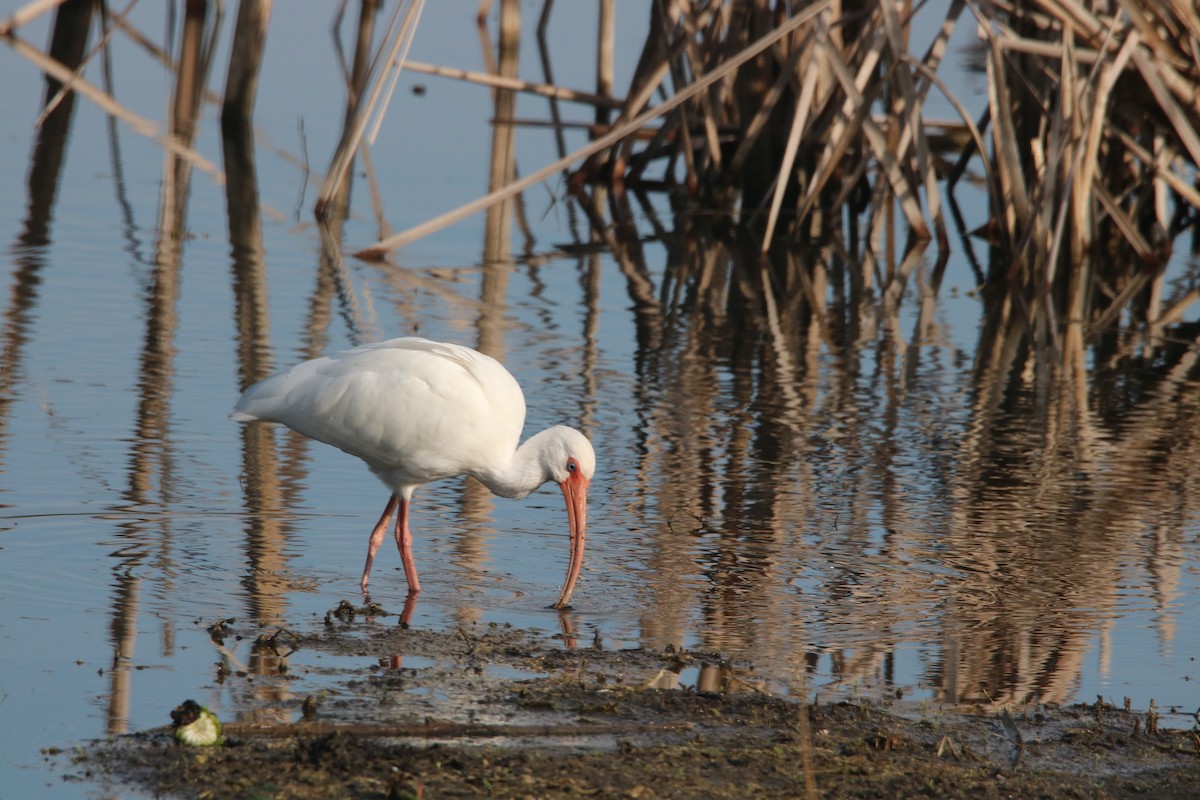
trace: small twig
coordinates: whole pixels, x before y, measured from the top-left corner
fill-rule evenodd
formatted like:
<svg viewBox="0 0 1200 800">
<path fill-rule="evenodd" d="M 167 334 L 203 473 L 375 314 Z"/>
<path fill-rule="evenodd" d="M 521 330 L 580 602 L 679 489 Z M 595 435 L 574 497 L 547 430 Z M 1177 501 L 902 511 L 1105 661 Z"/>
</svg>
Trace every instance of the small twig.
<svg viewBox="0 0 1200 800">
<path fill-rule="evenodd" d="M 949 735 L 943 735 L 938 744 L 936 754 L 937 758 L 942 758 L 945 754 L 949 754 L 957 760 L 961 761 L 963 758 L 960 747 L 951 739 Z"/>
<path fill-rule="evenodd" d="M 608 97 L 559 86 L 530 82 L 514 78 L 406 60 L 400 65 L 408 71 L 475 83 L 495 88 L 514 90 L 551 98 L 603 107 L 620 108 L 624 103 L 624 98 Z"/>
</svg>

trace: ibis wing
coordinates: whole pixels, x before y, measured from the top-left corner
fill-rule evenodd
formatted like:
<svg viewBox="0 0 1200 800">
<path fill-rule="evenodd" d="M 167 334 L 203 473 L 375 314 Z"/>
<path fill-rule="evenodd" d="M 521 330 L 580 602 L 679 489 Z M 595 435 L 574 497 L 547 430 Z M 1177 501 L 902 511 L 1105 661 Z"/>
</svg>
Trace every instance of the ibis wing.
<svg viewBox="0 0 1200 800">
<path fill-rule="evenodd" d="M 462 472 L 497 450 L 514 450 L 524 419 L 524 401 L 516 382 L 499 364 L 468 349 L 416 339 L 402 339 L 365 346 L 331 357 L 311 360 L 249 388 L 233 411 L 236 419 L 261 419 L 279 422 L 306 436 L 334 446 L 367 462 L 374 470 L 397 474 L 413 485 Z"/>
</svg>

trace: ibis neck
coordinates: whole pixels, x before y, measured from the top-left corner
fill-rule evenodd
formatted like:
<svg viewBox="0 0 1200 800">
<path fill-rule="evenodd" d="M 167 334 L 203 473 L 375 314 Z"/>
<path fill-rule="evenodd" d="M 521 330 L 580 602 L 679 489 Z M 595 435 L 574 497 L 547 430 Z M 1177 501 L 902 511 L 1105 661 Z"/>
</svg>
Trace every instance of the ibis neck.
<svg viewBox="0 0 1200 800">
<path fill-rule="evenodd" d="M 518 447 L 506 462 L 492 463 L 475 470 L 471 474 L 486 486 L 490 491 L 499 496 L 514 499 L 522 499 L 552 478 L 549 469 L 549 460 L 547 456 L 548 435 L 554 429 L 547 429 L 531 437 Z"/>
</svg>

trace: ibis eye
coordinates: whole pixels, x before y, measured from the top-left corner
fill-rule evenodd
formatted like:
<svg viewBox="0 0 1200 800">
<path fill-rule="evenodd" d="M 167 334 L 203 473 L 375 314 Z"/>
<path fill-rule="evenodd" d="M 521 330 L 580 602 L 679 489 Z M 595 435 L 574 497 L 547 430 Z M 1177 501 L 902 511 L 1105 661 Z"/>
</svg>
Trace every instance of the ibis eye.
<svg viewBox="0 0 1200 800">
<path fill-rule="evenodd" d="M 577 471 L 578 466 L 574 459 L 568 461 L 567 467 L 568 471 L 573 473 Z"/>
</svg>

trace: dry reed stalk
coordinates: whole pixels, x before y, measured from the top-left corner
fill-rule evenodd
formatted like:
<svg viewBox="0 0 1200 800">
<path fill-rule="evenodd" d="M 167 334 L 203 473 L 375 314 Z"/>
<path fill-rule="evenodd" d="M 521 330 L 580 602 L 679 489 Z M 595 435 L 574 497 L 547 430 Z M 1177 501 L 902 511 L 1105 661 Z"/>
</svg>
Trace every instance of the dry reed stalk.
<svg viewBox="0 0 1200 800">
<path fill-rule="evenodd" d="M 722 158 L 718 134 L 718 127 L 714 108 L 715 102 L 711 90 L 697 96 L 707 149 L 705 154 L 713 170 L 721 169 Z M 691 76 L 703 74 L 705 67 L 705 59 L 696 42 L 696 32 L 698 20 L 694 20 L 690 17 L 684 17 L 683 21 L 684 53 L 687 59 L 687 71 Z"/>
<path fill-rule="evenodd" d="M 812 74 L 819 77 L 820 73 L 814 66 L 813 47 L 804 41 L 800 46 L 793 48 L 787 60 L 781 67 L 779 75 L 763 98 L 749 123 L 742 132 L 740 142 L 729 164 L 729 174 L 731 178 L 741 173 L 743 167 L 752 150 L 757 143 L 761 134 L 769 123 L 772 114 L 786 89 L 792 85 L 796 74 Z"/>
<path fill-rule="evenodd" d="M 1135 34 L 1128 37 L 1113 60 L 1103 68 L 1096 82 L 1093 105 L 1084 139 L 1084 145 L 1080 156 L 1077 187 L 1075 224 L 1083 231 L 1090 231 L 1092 227 L 1091 215 L 1086 213 L 1087 194 L 1095 184 L 1095 177 L 1099 164 L 1101 141 L 1108 115 L 1107 111 L 1113 90 L 1118 79 L 1123 73 L 1140 39 Z M 1083 258 L 1082 249 L 1072 254 L 1073 258 Z"/>
<path fill-rule="evenodd" d="M 1200 208 L 1200 192 L 1196 189 L 1195 185 L 1176 172 L 1173 165 L 1164 165 L 1158 162 L 1150 151 L 1145 149 L 1124 130 L 1109 126 L 1109 132 L 1141 163 L 1154 170 L 1155 174 L 1169 185 L 1172 191 L 1178 194 L 1190 205 L 1196 208 Z"/>
<path fill-rule="evenodd" d="M 75 77 L 82 75 L 84 69 L 96 53 L 103 51 L 108 45 L 116 28 L 116 24 L 110 24 L 105 27 L 100 39 L 83 58 L 79 65 L 74 69 Z M 53 111 L 72 88 L 74 79 L 61 85 L 55 96 L 47 101 L 42 111 L 34 123 L 34 127 L 40 127 L 48 115 Z M 112 15 L 113 19 L 118 22 L 124 21 L 138 0 L 131 0 L 124 9 Z"/>
<path fill-rule="evenodd" d="M 356 99 L 355 87 L 361 86 L 367 66 L 367 59 L 374 37 L 377 4 L 379 0 L 367 0 L 360 5 L 359 23 L 356 28 L 355 46 L 353 66 L 348 66 L 351 62 L 346 58 L 341 39 L 341 28 L 349 0 L 340 0 L 331 22 L 330 31 L 334 49 L 338 57 L 337 62 L 342 74 L 343 80 L 353 98 Z"/>
<path fill-rule="evenodd" d="M 318 217 L 323 217 L 327 213 L 370 123 L 372 116 L 376 116 L 374 131 L 382 120 L 382 113 L 397 79 L 394 75 L 385 94 L 385 82 L 377 76 L 377 69 L 382 63 L 385 67 L 399 63 L 399 53 L 410 44 L 425 0 L 411 0 L 410 4 L 398 3 L 384 37 L 385 42 L 391 36 L 386 59 L 377 58 L 368 69 L 368 83 L 374 78 L 370 94 L 365 100 L 359 96 L 353 115 L 353 123 L 347 126 L 335 152 L 318 195 L 315 212 Z M 392 71 L 398 73 L 399 67 Z"/>
<path fill-rule="evenodd" d="M 498 34 L 494 53 L 490 38 L 487 39 L 487 59 L 496 73 L 511 78 L 517 76 L 521 22 L 519 0 L 501 0 L 499 9 Z M 510 233 L 513 226 L 514 211 L 519 211 L 519 197 L 512 204 L 504 203 L 489 208 L 485 219 L 483 260 L 485 264 L 499 264 L 507 260 L 512 252 Z M 512 181 L 517 175 L 515 152 L 515 130 L 507 125 L 492 126 L 491 137 L 491 154 L 489 159 L 488 190 L 491 191 Z M 516 94 L 510 90 L 492 90 L 491 95 L 495 117 L 502 120 L 511 119 L 515 112 Z M 485 273 L 485 291 L 495 288 L 493 281 L 501 277 L 495 270 Z M 527 243 L 527 251 L 533 246 Z M 481 38 L 486 31 L 480 30 Z"/>
<path fill-rule="evenodd" d="M 657 63 L 644 53 L 635 73 L 626 101 L 613 125 L 619 125 L 622 121 L 640 113 L 670 74 L 679 83 L 679 67 L 677 60 L 682 49 L 687 43 L 683 37 L 669 39 L 657 14 L 651 14 L 651 35 L 657 44 L 655 51 L 659 57 Z M 609 174 L 614 190 L 619 193 L 623 192 L 626 176 L 631 167 L 634 141 L 626 139 L 611 153 L 601 153 L 590 157 L 576 172 L 569 184 L 574 192 L 599 171 L 606 161 L 610 164 Z M 662 133 L 683 141 L 676 151 L 683 156 L 686 183 L 691 184 L 696 180 L 695 164 L 687 124 L 686 105 L 680 105 L 678 111 L 665 116 Z"/>
<path fill-rule="evenodd" d="M 889 59 L 894 65 L 907 64 L 907 24 L 890 4 L 864 3 L 865 18 L 853 22 L 862 35 L 842 37 L 840 25 L 815 38 L 812 24 L 803 27 L 704 95 L 692 114 L 675 117 L 675 142 L 659 141 L 629 159 L 639 164 L 635 179 L 651 158 L 669 157 L 685 164 L 684 183 L 694 197 L 706 196 L 720 204 L 739 199 L 745 209 L 769 206 L 763 247 L 768 246 L 785 211 L 784 198 L 796 197 L 793 218 L 799 221 L 816 212 L 819 201 L 824 207 L 813 223 L 839 209 L 854 188 L 844 184 L 832 206 L 821 193 L 834 176 L 865 176 L 870 153 L 880 165 L 919 236 L 928 236 L 919 198 L 924 191 L 940 244 L 948 242 L 931 152 L 920 121 L 920 108 L 930 82 L 916 83 L 911 74 L 898 75 L 894 66 L 882 82 L 879 67 Z M 650 36 L 633 86 L 638 87 L 655 70 L 669 66 L 677 87 L 686 74 L 696 72 L 702 52 L 710 63 L 737 49 L 746 31 L 772 23 L 762 4 L 735 5 L 667 2 L 652 9 Z M 901 125 L 874 131 L 864 109 L 887 85 L 905 115 Z M 925 58 L 935 70 L 965 1 L 955 0 Z M 772 178 L 770 185 L 754 191 L 744 176 L 759 174 Z M 723 156 L 717 133 L 737 143 L 731 160 Z M 619 191 L 624 178 L 618 170 L 611 180 Z M 773 150 L 768 164 L 750 164 Z M 826 120 L 810 130 L 806 120 Z M 763 63 L 775 67 L 775 74 L 764 73 Z M 627 155 L 633 143 L 627 140 L 622 151 Z M 838 63 L 844 66 L 840 78 L 834 73 Z M 785 125 L 792 130 L 774 130 L 771 126 Z M 692 122 L 700 139 L 693 140 Z"/>
<path fill-rule="evenodd" d="M 699 184 L 700 169 L 697 164 L 697 148 L 693 145 L 692 126 L 691 119 L 688 112 L 690 103 L 683 103 L 678 106 L 668 118 L 668 122 L 672 124 L 679 145 L 676 149 L 676 155 L 682 158 L 684 175 L 683 182 L 691 191 L 695 191 Z M 634 140 L 627 139 L 618 146 L 612 169 L 613 188 L 619 194 L 623 193 L 626 168 L 634 146 Z M 675 79 L 676 87 L 682 83 L 678 76 L 678 68 L 674 57 L 662 63 L 666 73 L 670 73 Z M 686 38 L 680 38 L 676 43 L 681 46 L 673 48 L 673 52 L 677 52 L 688 44 Z"/>
<path fill-rule="evenodd" d="M 113 21 L 114 27 L 118 28 L 132 41 L 144 50 L 150 57 L 164 66 L 168 70 L 173 72 L 178 70 L 178 65 L 173 57 L 130 23 L 128 19 L 114 16 Z M 213 91 L 206 88 L 202 98 L 204 102 L 209 104 L 218 105 L 222 103 L 222 98 Z"/>
<path fill-rule="evenodd" d="M 1072 251 L 1082 252 L 1085 242 L 1080 228 L 1073 226 L 1069 229 L 1064 223 L 1074 204 L 1059 200 L 1070 196 L 1079 172 L 1077 164 L 1081 150 L 1075 146 L 1081 137 L 1080 112 L 1082 87 L 1073 70 L 1071 37 L 1069 33 L 1065 38 L 1059 73 L 1061 81 L 1044 125 L 1048 127 L 1045 144 L 1036 139 L 1031 149 L 1034 159 L 1033 174 L 1041 177 L 1040 183 L 1035 183 L 1036 199 L 1041 199 L 1036 209 L 1037 223 L 1032 241 L 1036 262 L 1034 289 L 1043 322 L 1054 317 L 1054 310 L 1049 297 L 1056 273 L 1056 254 L 1061 251 L 1063 241 L 1070 237 Z"/>
<path fill-rule="evenodd" d="M 1196 103 L 1196 86 L 1183 81 L 1165 64 L 1160 61 L 1152 60 L 1149 54 L 1141 48 L 1134 48 L 1132 56 L 1132 60 L 1153 94 L 1161 110 L 1166 116 L 1195 164 L 1200 164 L 1200 137 L 1193 122 L 1179 105 L 1172 90 L 1188 92 L 1191 102 Z M 1171 76 L 1171 89 L 1167 86 L 1164 78 Z M 1185 89 L 1178 88 L 1180 83 L 1184 83 Z"/>
<path fill-rule="evenodd" d="M 555 128 L 563 131 L 572 130 L 579 130 L 588 132 L 591 136 L 600 136 L 612 129 L 610 125 L 598 126 L 592 122 L 565 122 L 552 120 L 520 118 L 503 119 L 494 116 L 488 120 L 488 125 L 499 125 L 517 127 L 544 128 Z M 665 126 L 643 128 L 630 136 L 640 141 L 653 141 L 660 138 L 665 130 L 670 130 Z"/>
<path fill-rule="evenodd" d="M 1094 3 L 1047 0 L 1020 6 L 987 3 L 972 5 L 988 40 L 989 111 L 981 122 L 993 125 L 994 159 L 985 160 L 989 190 L 998 185 L 1003 196 L 992 200 L 998 214 L 1009 208 L 1013 216 L 994 228 L 1001 237 L 1024 243 L 1019 250 L 1040 263 L 1064 241 L 1076 261 L 1089 238 L 1075 229 L 1065 240 L 1055 220 L 1064 201 L 1073 208 L 1070 228 L 1089 227 L 1080 202 L 1090 186 L 1110 127 L 1095 121 L 1101 103 L 1069 92 L 1049 116 L 1025 103 L 1030 91 L 1052 100 L 1058 84 L 1070 85 L 1076 68 L 1110 60 L 1114 49 L 1133 62 L 1185 150 L 1195 159 L 1200 143 L 1191 114 L 1200 104 L 1192 87 L 1197 43 L 1183 40 L 1200 30 L 1196 11 L 1178 0 L 1163 5 L 1121 6 L 1132 17 L 1133 27 L 1118 27 L 1118 17 L 1097 11 Z M 627 178 L 623 168 L 629 163 L 635 181 L 652 160 L 666 158 L 684 163 L 688 188 L 711 186 L 720 193 L 748 163 L 773 121 L 790 123 L 794 131 L 781 137 L 768 227 L 777 227 L 795 163 L 800 192 L 796 209 L 800 218 L 814 211 L 822 189 L 834 174 L 864 176 L 859 137 L 880 160 L 880 137 L 853 116 L 854 109 L 877 95 L 875 65 L 887 57 L 893 64 L 886 79 L 896 111 L 886 144 L 895 152 L 895 163 L 882 156 L 881 165 L 910 222 L 917 223 L 922 191 L 929 216 L 944 242 L 944 223 L 935 173 L 920 108 L 964 3 L 955 0 L 923 61 L 907 55 L 903 20 L 891 4 L 866 4 L 867 19 L 861 30 L 884 29 L 887 44 L 863 36 L 842 38 L 839 26 L 821 56 L 835 69 L 844 66 L 835 85 L 819 77 L 816 86 L 793 78 L 798 64 L 806 71 L 813 65 L 811 28 L 801 29 L 755 61 L 775 62 L 779 75 L 753 93 L 759 103 L 740 122 L 720 115 L 717 109 L 730 108 L 737 85 L 731 74 L 696 99 L 680 106 L 674 117 L 639 154 L 630 139 L 623 144 L 612 179 L 618 190 Z M 668 71 L 678 86 L 708 62 L 739 49 L 739 32 L 758 22 L 759 7 L 664 2 L 651 11 L 652 29 L 622 120 L 642 112 L 646 98 Z M 1009 58 L 1015 53 L 1058 58 L 1059 64 L 1034 65 L 1037 75 L 1021 75 L 1022 66 Z M 1156 210 L 1160 221 L 1168 218 L 1166 188 L 1180 182 L 1160 175 Z M 719 139 L 735 125 L 737 147 L 730 161 L 722 155 Z M 833 125 L 818 128 L 810 139 L 799 121 L 832 114 Z M 1104 97 L 1127 75 L 1123 63 L 1105 75 Z M 1083 166 L 1084 180 L 1073 179 L 1065 168 L 1072 164 Z M 977 151 L 983 153 L 978 127 L 967 124 Z M 799 91 L 807 108 L 798 110 L 788 90 Z M 1149 44 L 1130 44 L 1126 33 L 1140 34 Z M 852 193 L 845 187 L 838 194 L 838 208 Z M 1035 135 L 1022 152 L 1018 144 L 1028 132 Z M 1020 122 L 1012 115 L 1015 102 L 1024 106 Z M 838 117 L 829 101 L 849 108 Z M 1043 134 L 1036 134 L 1036 118 L 1043 115 Z M 924 73 L 919 83 L 907 68 Z M 861 156 L 845 164 L 846 156 L 857 151 Z M 727 178 L 716 178 L 728 162 Z"/>
<path fill-rule="evenodd" d="M 809 22 L 833 0 L 821 0 L 745 49 L 721 67 L 700 78 L 659 106 L 650 109 L 619 125 L 608 133 L 565 157 L 505 187 L 419 225 L 382 240 L 356 253 L 357 257 L 367 260 L 381 258 L 385 253 L 443 228 L 492 205 L 515 195 L 575 162 L 604 151 L 657 117 L 662 116 L 716 82 L 722 79 L 796 29 Z"/>
<path fill-rule="evenodd" d="M 597 27 L 596 94 L 601 98 L 608 99 L 612 97 L 614 89 L 615 32 L 616 14 L 615 0 L 599 0 L 599 17 Z M 609 120 L 608 110 L 601 104 L 597 104 L 594 117 L 597 125 L 606 125 Z"/>
<path fill-rule="evenodd" d="M 592 105 L 601 108 L 620 108 L 626 102 L 621 98 L 590 93 L 559 86 L 525 81 L 520 79 L 490 74 L 405 60 L 399 65 L 404 69 L 414 72 L 475 83 L 493 88 L 513 90 L 555 99 Z"/>
<path fill-rule="evenodd" d="M 968 133 L 976 153 L 981 154 L 986 153 L 986 145 L 981 131 L 960 101 L 927 65 L 913 61 L 908 62 L 932 84 L 937 86 L 942 95 L 960 115 L 961 122 Z M 992 207 L 997 209 L 1002 207 L 998 184 L 991 160 L 982 157 L 981 164 L 985 173 L 984 183 L 989 195 Z M 1008 228 L 1000 227 L 998 232 L 1002 238 L 1001 246 L 1004 251 L 1011 250 L 1011 244 L 1008 240 Z M 948 179 L 949 189 L 953 192 L 953 183 Z"/>
<path fill-rule="evenodd" d="M 929 239 L 929 232 L 921 211 L 918 196 L 909 183 L 894 153 L 890 150 L 880 129 L 865 111 L 871 105 L 863 92 L 867 88 L 865 76 L 860 74 L 857 79 L 851 76 L 848 66 L 828 43 L 820 43 L 826 50 L 829 65 L 840 84 L 848 102 L 864 111 L 858 115 L 859 126 L 884 171 L 915 236 L 922 239 Z"/>
<path fill-rule="evenodd" d="M 995 38 L 991 36 L 987 53 L 988 98 L 993 134 L 992 141 L 995 152 L 1003 206 L 1011 215 L 1004 223 L 1009 230 L 1027 230 L 1032 214 L 1029 195 L 1025 183 L 1020 157 L 1017 151 L 1017 133 L 1011 114 L 1012 102 L 1009 94 L 1002 55 Z"/>
<path fill-rule="evenodd" d="M 1151 264 L 1156 260 L 1154 249 L 1150 243 L 1143 235 L 1137 225 L 1124 210 L 1118 202 L 1103 185 L 1097 184 L 1091 188 L 1100 203 L 1140 260 L 1147 264 Z"/>
<path fill-rule="evenodd" d="M 249 121 L 252 117 L 257 93 L 257 83 L 272 6 L 272 0 L 240 0 L 227 75 L 222 119 Z"/>
<path fill-rule="evenodd" d="M 367 181 L 373 213 L 380 237 L 390 235 L 391 231 L 390 226 L 385 218 L 383 198 L 380 189 L 376 170 L 374 170 L 372 157 L 369 149 L 364 149 L 362 153 L 363 168 Z"/>
<path fill-rule="evenodd" d="M 399 47 L 389 55 L 389 65 L 390 80 L 378 103 L 373 102 L 370 112 L 375 118 L 370 131 L 366 136 L 366 142 L 370 145 L 374 144 L 402 71 L 398 65 L 405 61 L 414 39 L 424 5 L 424 0 L 413 0 L 410 13 L 406 15 L 397 38 Z"/>
<path fill-rule="evenodd" d="M 915 144 L 916 154 L 915 168 L 917 180 L 923 182 L 928 214 L 934 225 L 940 252 L 946 251 L 949 241 L 943 214 L 937 175 L 922 116 L 923 103 L 930 83 L 915 84 L 912 75 L 907 68 L 907 48 L 903 39 L 901 22 L 894 6 L 884 2 L 881 6 L 892 59 L 898 68 L 891 70 L 896 79 L 904 105 L 906 123 L 901 129 L 897 149 L 901 154 L 908 153 L 910 142 Z M 954 21 L 960 13 L 965 3 L 956 1 L 951 5 L 940 32 L 931 45 L 924 60 L 934 72 L 944 52 Z"/>
<path fill-rule="evenodd" d="M 551 12 L 554 4 L 553 0 L 545 0 L 536 28 L 539 55 L 544 78 L 543 86 L 554 87 L 554 80 L 547 34 Z M 559 157 L 565 156 L 567 151 L 565 130 L 557 97 L 552 94 L 548 96 L 550 115 L 554 129 L 555 143 Z M 609 112 L 603 105 L 597 105 L 595 109 L 595 118 L 599 124 L 607 124 Z M 599 87 L 602 81 L 600 77 L 604 72 L 604 67 L 598 62 L 597 69 L 598 91 L 604 92 Z M 572 234 L 578 240 L 574 222 L 574 209 L 570 210 Z M 600 46 L 598 53 L 598 60 L 603 58 L 604 47 Z M 569 173 L 565 170 L 562 176 L 564 181 L 569 178 Z M 607 94 L 611 94 L 611 84 L 607 88 Z M 604 18 L 602 13 L 602 27 Z"/>
<path fill-rule="evenodd" d="M 792 168 L 804 128 L 811 112 L 818 74 L 817 70 L 810 70 L 804 77 L 800 93 L 776 182 L 760 253 L 765 255 L 769 248 Z M 818 40 L 823 40 L 828 32 L 831 13 L 827 10 L 818 17 L 815 35 Z"/>
<path fill-rule="evenodd" d="M 869 113 L 869 107 L 854 103 L 853 99 L 847 96 L 836 114 L 824 147 L 804 196 L 799 205 L 798 217 L 803 218 L 814 208 L 819 199 L 820 193 L 841 167 L 842 157 L 858 143 L 856 134 L 860 126 L 859 118 Z M 880 30 L 869 41 L 863 43 L 858 72 L 854 83 L 866 85 L 881 61 L 886 38 Z M 817 50 L 822 72 L 833 72 L 829 61 L 834 48 L 818 46 Z M 826 103 L 836 99 L 832 93 L 826 93 Z"/>
<path fill-rule="evenodd" d="M 33 0 L 15 11 L 5 20 L 0 23 L 0 35 L 7 36 L 20 27 L 27 24 L 38 17 L 62 4 L 66 0 Z"/>
<path fill-rule="evenodd" d="M 1182 176 L 1200 164 L 1200 115 L 1194 87 L 1200 79 L 1195 57 L 1200 45 L 1192 34 L 1200 28 L 1200 11 L 1179 5 L 1123 2 L 1116 14 L 1101 4 L 1046 1 L 1008 10 L 1007 25 L 988 19 L 989 118 L 993 125 L 993 161 L 1009 208 L 993 199 L 994 226 L 1011 238 L 1009 280 L 1033 291 L 1028 310 L 1035 375 L 1048 374 L 1042 358 L 1058 359 L 1059 317 L 1067 338 L 1061 356 L 1065 364 L 1085 342 L 1100 348 L 1102 364 L 1112 357 L 1132 357 L 1131 341 L 1149 357 L 1164 328 L 1158 322 L 1165 299 L 1163 273 L 1170 250 L 1172 220 L 1185 220 L 1200 208 L 1194 179 Z M 1023 219 L 1018 205 L 1025 196 L 1037 212 Z M 1013 191 L 1023 181 L 1028 191 Z"/>
<path fill-rule="evenodd" d="M 994 248 L 990 276 L 974 266 L 980 282 L 998 290 L 986 303 L 997 341 L 990 368 L 1005 376 L 1019 365 L 1040 390 L 1089 343 L 1129 353 L 1120 343 L 1166 335 L 1163 308 L 1174 307 L 1161 271 L 1172 237 L 1192 222 L 1200 201 L 1193 176 L 1200 157 L 1199 12 L 1180 0 L 1156 4 L 1125 0 L 1113 8 L 1096 0 L 1031 0 L 1021 3 L 951 1 L 924 55 L 909 54 L 909 10 L 884 0 L 862 0 L 855 16 L 805 14 L 774 19 L 766 4 L 663 1 L 652 6 L 647 41 L 615 122 L 593 142 L 544 169 L 447 214 L 386 239 L 358 255 L 373 258 L 502 200 L 584 158 L 569 184 L 600 238 L 616 249 L 636 304 L 649 312 L 654 292 L 628 219 L 627 188 L 646 206 L 642 192 L 683 188 L 673 198 L 695 206 L 746 211 L 761 255 L 772 257 L 774 242 L 803 235 L 836 242 L 844 225 L 864 248 L 846 248 L 851 265 L 836 273 L 857 293 L 881 287 L 882 321 L 900 342 L 895 311 L 923 259 L 921 243 L 935 233 L 940 255 L 929 285 L 923 284 L 914 337 L 922 340 L 932 328 L 934 303 L 947 258 L 946 205 L 964 228 L 953 202 L 953 190 L 969 160 L 978 158 L 990 204 L 989 240 Z M 980 27 L 987 84 L 986 109 L 977 120 L 937 77 L 951 36 L 968 6 Z M 786 259 L 777 263 L 768 288 L 737 277 L 742 298 L 774 291 L 780 321 L 794 292 L 803 292 L 809 314 L 824 300 L 814 265 Z M 927 94 L 935 85 L 960 116 L 959 155 L 942 194 L 935 141 L 924 112 Z M 593 104 L 606 120 L 607 99 L 530 83 L 510 88 Z M 656 93 L 668 98 L 655 109 L 650 105 Z M 756 32 L 772 27 L 770 45 Z M 552 108 L 557 133 L 566 128 Z"/>
<path fill-rule="evenodd" d="M 117 101 L 110 95 L 81 77 L 75 77 L 74 72 L 10 32 L 4 39 L 15 51 L 42 71 L 62 83 L 74 80 L 73 88 L 76 93 L 88 99 L 103 111 L 125 122 L 135 133 L 152 139 L 166 150 L 213 177 L 214 181 L 221 185 L 224 181 L 224 173 L 220 168 L 172 135 L 162 133 L 157 123 L 133 112 Z"/>
<path fill-rule="evenodd" d="M 1051 42 L 1021 38 L 1010 32 L 997 38 L 1002 50 L 1006 52 L 1052 58 L 1061 58 L 1063 53 L 1063 45 L 1058 42 Z M 1073 48 L 1072 55 L 1073 62 L 1080 65 L 1091 65 L 1106 58 L 1107 54 L 1098 50 L 1086 48 Z"/>
</svg>

